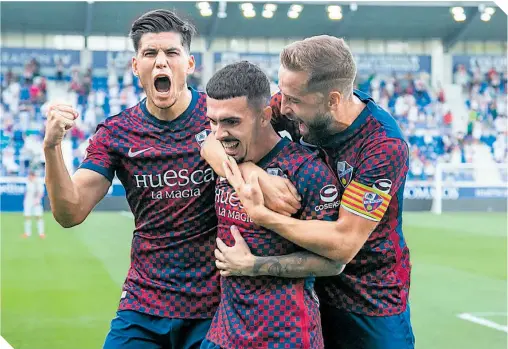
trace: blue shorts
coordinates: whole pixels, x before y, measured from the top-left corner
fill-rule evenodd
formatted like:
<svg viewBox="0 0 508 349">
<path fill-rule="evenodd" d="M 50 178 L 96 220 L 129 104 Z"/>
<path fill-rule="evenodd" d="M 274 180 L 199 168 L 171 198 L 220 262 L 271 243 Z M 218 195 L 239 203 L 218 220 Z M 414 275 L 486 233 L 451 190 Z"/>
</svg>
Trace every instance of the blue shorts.
<svg viewBox="0 0 508 349">
<path fill-rule="evenodd" d="M 415 345 L 415 341 L 410 320 L 410 310 L 408 305 L 406 311 L 398 315 L 381 317 L 362 315 L 348 312 L 331 307 L 322 306 L 320 310 L 321 314 L 322 326 L 325 349 L 414 349 Z"/>
<path fill-rule="evenodd" d="M 203 340 L 207 333 L 211 324 L 211 319 L 176 319 L 164 318 L 129 310 L 117 311 L 117 315 L 111 322 L 111 327 L 104 344 L 104 349 L 199 349 Z"/>
</svg>

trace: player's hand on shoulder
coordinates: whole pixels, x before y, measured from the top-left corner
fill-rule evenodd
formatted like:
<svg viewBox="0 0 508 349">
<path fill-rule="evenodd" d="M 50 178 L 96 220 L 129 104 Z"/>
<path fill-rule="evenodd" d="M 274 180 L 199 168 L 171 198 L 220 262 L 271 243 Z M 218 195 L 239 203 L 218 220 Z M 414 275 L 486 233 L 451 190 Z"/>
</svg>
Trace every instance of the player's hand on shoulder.
<svg viewBox="0 0 508 349">
<path fill-rule="evenodd" d="M 288 216 L 295 214 L 301 207 L 300 202 L 301 198 L 291 181 L 286 178 L 273 175 L 267 174 L 259 177 L 260 186 L 264 196 L 265 206 L 278 213 Z"/>
<path fill-rule="evenodd" d="M 50 104 L 46 112 L 47 121 L 44 142 L 44 147 L 52 147 L 60 145 L 67 131 L 73 127 L 75 123 L 75 120 L 79 115 L 76 109 L 69 104 L 65 103 L 55 102 Z"/>
</svg>

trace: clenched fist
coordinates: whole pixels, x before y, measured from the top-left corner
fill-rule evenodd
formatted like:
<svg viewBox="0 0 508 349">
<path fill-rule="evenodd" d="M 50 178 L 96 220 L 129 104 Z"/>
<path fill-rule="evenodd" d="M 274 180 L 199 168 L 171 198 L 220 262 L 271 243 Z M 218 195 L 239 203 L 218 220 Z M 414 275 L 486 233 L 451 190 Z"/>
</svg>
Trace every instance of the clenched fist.
<svg viewBox="0 0 508 349">
<path fill-rule="evenodd" d="M 75 120 L 78 116 L 78 112 L 71 105 L 62 103 L 52 103 L 49 107 L 46 113 L 47 120 L 44 144 L 47 147 L 52 147 L 60 145 L 67 131 L 74 126 Z"/>
</svg>

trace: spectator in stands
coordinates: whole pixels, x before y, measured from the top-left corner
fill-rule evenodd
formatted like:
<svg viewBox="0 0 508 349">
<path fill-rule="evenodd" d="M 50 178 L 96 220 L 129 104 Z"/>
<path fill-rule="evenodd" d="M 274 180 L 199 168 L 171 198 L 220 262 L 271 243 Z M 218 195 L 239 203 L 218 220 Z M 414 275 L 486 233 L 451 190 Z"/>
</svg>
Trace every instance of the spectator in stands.
<svg viewBox="0 0 508 349">
<path fill-rule="evenodd" d="M 22 98 L 26 99 L 29 94 L 27 89 L 22 90 L 20 83 L 15 79 L 14 80 L 5 91 L 6 95 L 4 95 L 4 99 L 5 103 L 7 103 L 9 111 L 13 114 L 16 114 L 19 110 L 19 106 Z"/>
<path fill-rule="evenodd" d="M 2 105 L 0 111 L 2 115 L 2 127 L 3 135 L 9 138 L 12 138 L 13 134 L 14 125 L 14 121 L 12 115 L 9 111 L 5 109 L 3 105 Z"/>
<path fill-rule="evenodd" d="M 472 135 L 473 131 L 473 127 L 476 121 L 478 120 L 479 116 L 477 111 L 478 107 L 478 103 L 475 101 L 473 101 L 471 105 L 471 109 L 469 112 L 469 116 L 467 130 L 467 135 Z"/>
<path fill-rule="evenodd" d="M 110 88 L 119 84 L 118 77 L 116 70 L 116 67 L 114 62 L 110 62 L 108 68 L 108 75 L 107 86 Z"/>
<path fill-rule="evenodd" d="M 44 157 L 42 147 L 42 138 L 38 135 L 34 133 L 30 133 L 29 135 L 25 136 L 24 141 L 23 147 L 20 152 L 20 161 L 23 165 L 24 169 L 28 170 L 30 166 L 39 167 L 44 161 Z"/>
<path fill-rule="evenodd" d="M 119 114 L 122 109 L 121 108 L 121 104 L 118 85 L 111 85 L 109 91 L 109 98 L 110 114 L 113 115 Z"/>
<path fill-rule="evenodd" d="M 470 82 L 470 75 L 467 71 L 465 66 L 461 64 L 459 66 L 458 64 L 456 71 L 454 75 L 454 82 L 459 85 L 463 87 L 463 92 L 466 92 L 466 88 L 467 89 Z"/>
<path fill-rule="evenodd" d="M 463 156 L 462 151 L 459 145 L 455 145 L 450 155 L 450 159 L 449 162 L 456 165 L 456 164 L 460 164 L 463 163 Z"/>
<path fill-rule="evenodd" d="M 502 116 L 506 116 L 507 114 L 507 104 L 508 102 L 506 93 L 500 92 L 496 99 L 496 105 L 497 115 Z"/>
<path fill-rule="evenodd" d="M 426 158 L 423 171 L 425 175 L 427 180 L 433 179 L 435 174 L 435 165 L 431 160 L 427 159 Z"/>
<path fill-rule="evenodd" d="M 87 105 L 88 97 L 91 91 L 92 87 L 92 68 L 88 68 L 85 74 L 84 74 L 81 86 L 80 93 L 80 102 L 79 104 L 83 105 Z"/>
<path fill-rule="evenodd" d="M 61 57 L 56 63 L 56 80 L 59 82 L 63 81 L 64 75 L 64 67 Z"/>
<path fill-rule="evenodd" d="M 410 122 L 416 123 L 418 121 L 419 117 L 418 108 L 416 104 L 416 102 L 413 96 L 411 95 L 406 95 L 405 98 L 405 102 L 407 106 L 407 120 Z"/>
<path fill-rule="evenodd" d="M 388 111 L 389 110 L 389 106 L 390 96 L 388 91 L 386 88 L 381 91 L 381 95 L 378 103 L 382 108 Z"/>
<path fill-rule="evenodd" d="M 35 77 L 37 78 L 34 78 L 33 82 L 29 87 L 30 100 L 32 104 L 40 103 L 41 97 L 42 97 L 42 93 L 40 87 L 41 80 L 40 77 Z"/>
<path fill-rule="evenodd" d="M 495 119 L 494 122 L 495 129 L 498 134 L 505 136 L 507 135 L 508 120 L 506 116 L 505 115 L 501 115 Z"/>
<path fill-rule="evenodd" d="M 15 79 L 14 73 L 13 72 L 11 68 L 9 68 L 9 69 L 6 73 L 2 82 L 2 86 L 3 88 L 7 88 Z"/>
<path fill-rule="evenodd" d="M 26 63 L 24 69 L 23 76 L 26 82 L 27 83 L 31 83 L 33 79 L 34 75 L 34 68 L 32 63 L 30 62 L 28 63 Z"/>
<path fill-rule="evenodd" d="M 497 163 L 505 163 L 507 159 L 507 147 L 508 145 L 506 141 L 506 137 L 501 134 L 499 134 L 495 142 L 493 143 L 494 159 Z"/>
<path fill-rule="evenodd" d="M 41 76 L 40 65 L 36 58 L 32 58 L 32 59 L 30 62 L 30 64 L 32 68 L 33 76 L 34 78 L 37 77 Z"/>
<path fill-rule="evenodd" d="M 443 124 L 445 128 L 451 128 L 453 120 L 453 116 L 451 111 L 449 108 L 446 113 L 443 116 Z"/>
<path fill-rule="evenodd" d="M 125 68 L 123 75 L 123 87 L 133 85 L 133 76 L 131 64 L 132 63 L 128 63 Z"/>
<path fill-rule="evenodd" d="M 414 179 L 419 180 L 420 180 L 424 179 L 423 174 L 423 163 L 419 156 L 415 156 L 417 157 L 412 157 L 412 159 L 410 163 L 410 171 Z"/>
<path fill-rule="evenodd" d="M 19 170 L 19 166 L 16 162 L 14 156 L 14 150 L 12 146 L 7 146 L 2 152 L 2 167 L 6 174 L 7 175 L 17 175 L 17 174 Z"/>
</svg>

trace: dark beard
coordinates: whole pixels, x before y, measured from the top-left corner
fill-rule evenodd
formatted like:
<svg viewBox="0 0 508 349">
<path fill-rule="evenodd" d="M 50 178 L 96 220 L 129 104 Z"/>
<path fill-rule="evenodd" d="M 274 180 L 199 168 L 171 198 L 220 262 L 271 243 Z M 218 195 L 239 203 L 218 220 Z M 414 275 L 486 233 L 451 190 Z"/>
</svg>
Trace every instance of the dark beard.
<svg viewBox="0 0 508 349">
<path fill-rule="evenodd" d="M 304 136 L 304 141 L 317 146 L 322 146 L 326 144 L 330 141 L 332 136 L 339 132 L 333 127 L 334 122 L 332 114 L 321 114 L 316 116 L 312 122 L 307 125 L 308 131 L 308 135 Z"/>
</svg>

